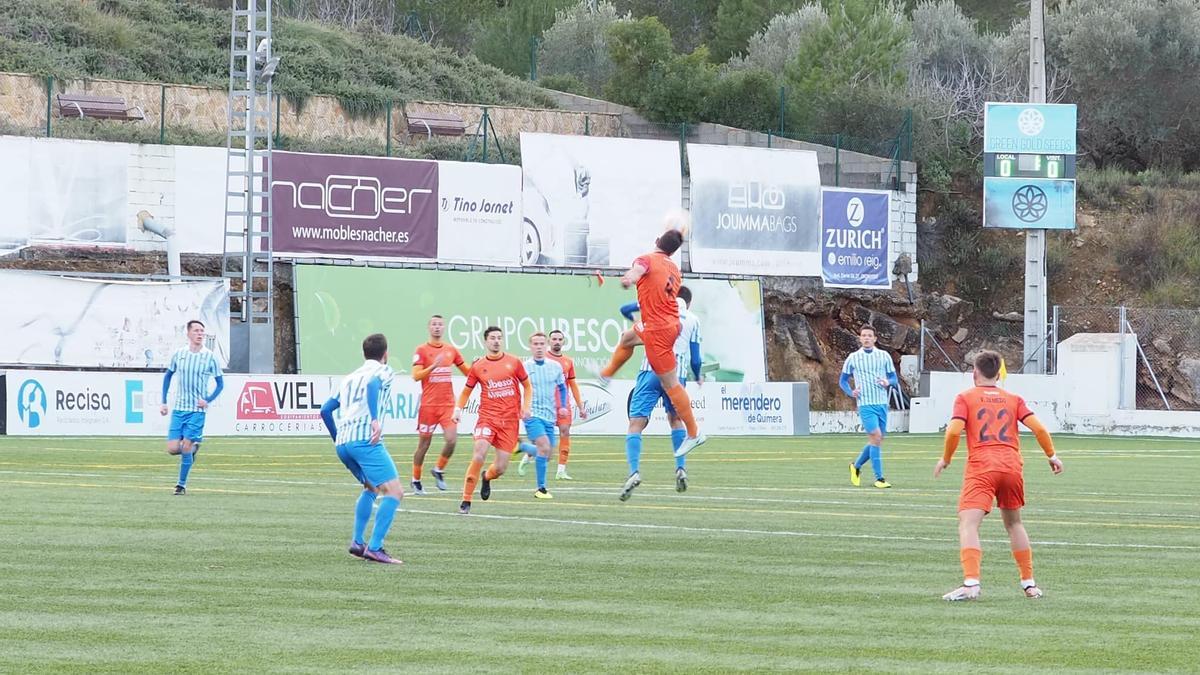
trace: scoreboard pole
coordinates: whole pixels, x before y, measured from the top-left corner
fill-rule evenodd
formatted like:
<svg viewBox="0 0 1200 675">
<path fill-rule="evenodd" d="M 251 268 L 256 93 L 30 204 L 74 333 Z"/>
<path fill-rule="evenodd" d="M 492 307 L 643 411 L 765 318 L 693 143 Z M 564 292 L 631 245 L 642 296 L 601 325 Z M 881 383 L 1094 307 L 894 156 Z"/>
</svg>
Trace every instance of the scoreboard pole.
<svg viewBox="0 0 1200 675">
<path fill-rule="evenodd" d="M 1046 374 L 1047 338 L 1048 323 L 1047 316 L 1047 279 L 1045 259 L 1046 243 L 1046 229 L 1026 229 L 1024 336 L 1022 373 Z M 1030 48 L 1029 103 L 1042 104 L 1046 102 L 1046 84 L 1044 34 L 1044 0 L 1030 0 Z"/>
</svg>

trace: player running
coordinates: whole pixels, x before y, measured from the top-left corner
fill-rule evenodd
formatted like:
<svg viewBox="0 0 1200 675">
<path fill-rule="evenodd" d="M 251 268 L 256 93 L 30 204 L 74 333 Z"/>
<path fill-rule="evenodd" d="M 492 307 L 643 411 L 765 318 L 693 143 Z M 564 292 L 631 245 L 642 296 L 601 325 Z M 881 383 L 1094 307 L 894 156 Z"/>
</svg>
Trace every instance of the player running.
<svg viewBox="0 0 1200 675">
<path fill-rule="evenodd" d="M 535 464 L 537 487 L 534 496 L 539 499 L 553 499 L 546 486 L 546 477 L 550 453 L 555 443 L 556 420 L 566 415 L 567 388 L 565 374 L 559 362 L 547 358 L 547 338 L 544 333 L 536 332 L 530 338 L 531 357 L 523 363 L 532 387 L 531 414 L 524 422 L 527 437 L 533 445 L 519 444 L 524 453 L 518 468 L 519 475 L 523 475 L 531 455 L 536 455 Z"/>
<path fill-rule="evenodd" d="M 178 349 L 172 356 L 163 377 L 161 415 L 166 416 L 169 410 L 167 402 L 171 382 L 174 375 L 179 374 L 178 386 L 167 437 L 166 453 L 180 456 L 179 476 L 173 495 L 185 496 L 188 476 L 195 462 L 195 456 L 203 440 L 203 432 L 207 408 L 222 392 L 224 385 L 222 372 L 215 354 L 204 346 L 205 326 L 198 320 L 190 320 L 186 326 L 188 346 Z M 215 390 L 208 394 L 208 381 L 211 376 L 215 381 Z"/>
<path fill-rule="evenodd" d="M 684 441 L 685 435 L 684 425 L 651 369 L 648 362 L 644 360 L 634 388 L 631 392 L 628 403 L 629 428 L 626 438 L 626 454 L 631 474 L 625 483 L 619 496 L 620 501 L 628 500 L 634 489 L 640 485 L 640 459 L 642 447 L 642 432 L 648 424 L 651 413 L 661 400 L 671 428 L 672 447 L 677 450 Z M 689 366 L 696 382 L 702 385 L 700 344 L 701 338 L 698 318 L 688 310 L 692 297 L 690 289 L 681 286 L 677 298 L 681 327 L 681 332 L 673 347 L 677 362 L 677 374 L 681 382 L 685 383 Z M 679 493 L 687 490 L 686 456 L 676 455 L 676 488 Z M 636 302 L 621 307 L 621 312 L 627 319 L 632 320 L 632 313 L 638 309 Z"/>
<path fill-rule="evenodd" d="M 549 332 L 549 350 L 546 357 L 558 362 L 563 368 L 565 378 L 581 420 L 587 420 L 587 412 L 577 383 L 574 362 L 572 358 L 562 353 L 565 337 L 563 331 L 556 329 Z M 568 401 L 563 407 L 563 414 L 556 419 L 559 434 L 558 464 L 555 479 L 574 480 L 567 472 L 567 466 L 571 443 L 570 430 L 573 419 L 573 411 Z"/>
<path fill-rule="evenodd" d="M 463 499 L 458 513 L 469 515 L 476 482 L 480 481 L 480 497 L 485 501 L 489 499 L 491 491 L 490 482 L 500 477 L 507 469 L 511 454 L 518 444 L 520 419 L 530 419 L 531 385 L 524 366 L 518 358 L 502 352 L 503 333 L 499 327 L 489 325 L 483 333 L 487 353 L 474 361 L 469 370 L 465 386 L 458 400 L 454 416 L 455 422 L 459 421 L 476 384 L 480 384 L 480 402 L 478 418 L 474 432 L 473 456 L 464 479 Z M 480 475 L 489 446 L 496 450 L 494 462 Z M 518 381 L 522 386 L 523 394 L 517 390 Z"/>
<path fill-rule="evenodd" d="M 351 555 L 384 564 L 402 564 L 400 560 L 391 557 L 382 545 L 404 495 L 396 466 L 382 442 L 382 418 L 380 414 L 380 402 L 388 399 L 394 373 L 387 365 L 388 351 L 386 337 L 381 334 L 373 334 L 364 339 L 362 349 L 365 360 L 361 366 L 343 379 L 337 392 L 322 406 L 320 414 L 335 444 L 337 456 L 363 487 L 356 504 L 352 539 L 348 550 Z M 365 530 L 372 513 L 377 494 L 381 496 L 370 541 L 365 540 Z M 335 410 L 340 412 L 335 421 Z"/>
<path fill-rule="evenodd" d="M 1025 503 L 1018 426 L 1019 421 L 1032 431 L 1046 456 L 1053 475 L 1063 472 L 1063 462 L 1057 458 L 1050 433 L 1029 409 L 1022 398 L 996 386 L 1002 357 L 994 351 L 983 351 L 975 360 L 973 371 L 974 387 L 956 396 L 951 420 L 946 432 L 943 456 L 934 467 L 935 479 L 950 463 L 965 427 L 967 436 L 968 456 L 958 508 L 960 551 L 964 580 L 961 586 L 943 596 L 946 601 L 976 600 L 980 595 L 980 571 L 982 554 L 979 533 L 980 524 L 996 502 L 1009 535 L 1012 553 L 1020 573 L 1020 585 L 1027 598 L 1041 598 L 1043 593 L 1034 580 L 1030 540 L 1021 519 L 1020 510 Z"/>
<path fill-rule="evenodd" d="M 892 488 L 891 484 L 884 478 L 881 451 L 882 440 L 887 426 L 889 387 L 899 386 L 892 358 L 887 352 L 876 348 L 876 331 L 871 325 L 863 325 L 858 332 L 861 348 L 848 356 L 843 367 L 839 383 L 842 390 L 856 400 L 862 424 L 869 440 L 856 460 L 849 465 L 851 485 L 860 486 L 861 468 L 869 459 L 876 478 L 874 486 L 881 489 Z M 851 377 L 855 386 L 851 388 Z"/>
<path fill-rule="evenodd" d="M 707 440 L 696 424 L 688 395 L 676 374 L 676 360 L 673 348 L 680 331 L 679 315 L 675 298 L 682 281 L 679 269 L 670 257 L 682 246 L 683 234 L 672 228 L 658 237 L 655 252 L 638 257 L 621 279 L 622 286 L 626 288 L 635 284 L 642 319 L 623 334 L 610 362 L 599 374 L 601 381 L 609 380 L 632 355 L 634 346 L 643 343 L 650 367 L 658 377 L 664 391 L 685 425 L 687 437 L 675 452 L 676 456 L 684 456 Z"/>
<path fill-rule="evenodd" d="M 433 314 L 428 323 L 429 341 L 416 347 L 413 357 L 413 379 L 422 383 L 422 389 L 417 419 L 418 444 L 414 453 L 411 484 L 415 495 L 424 495 L 422 480 L 423 463 L 437 427 L 441 428 L 444 441 L 444 446 L 431 472 L 435 480 L 437 489 L 443 491 L 447 489 L 444 477 L 445 468 L 455 449 L 457 440 L 457 424 L 454 419 L 454 398 L 452 380 L 453 367 L 457 367 L 464 376 L 469 372 L 460 353 L 454 346 L 442 342 L 445 326 L 443 316 Z"/>
</svg>

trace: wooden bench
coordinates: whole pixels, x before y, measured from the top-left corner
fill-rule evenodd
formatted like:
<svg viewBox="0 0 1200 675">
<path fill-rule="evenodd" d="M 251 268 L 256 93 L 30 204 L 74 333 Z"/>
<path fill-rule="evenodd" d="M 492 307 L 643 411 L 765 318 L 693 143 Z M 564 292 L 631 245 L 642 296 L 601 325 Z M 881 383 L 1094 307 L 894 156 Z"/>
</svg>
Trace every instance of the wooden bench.
<svg viewBox="0 0 1200 675">
<path fill-rule="evenodd" d="M 144 111 L 138 106 L 131 107 L 127 106 L 124 99 L 119 97 L 110 97 L 75 94 L 57 94 L 58 109 L 60 117 L 107 119 L 125 121 L 145 120 Z"/>
<path fill-rule="evenodd" d="M 462 118 L 454 114 L 425 112 L 406 113 L 408 134 L 413 135 L 426 135 L 428 139 L 437 136 L 463 136 L 466 132 L 466 124 Z"/>
</svg>

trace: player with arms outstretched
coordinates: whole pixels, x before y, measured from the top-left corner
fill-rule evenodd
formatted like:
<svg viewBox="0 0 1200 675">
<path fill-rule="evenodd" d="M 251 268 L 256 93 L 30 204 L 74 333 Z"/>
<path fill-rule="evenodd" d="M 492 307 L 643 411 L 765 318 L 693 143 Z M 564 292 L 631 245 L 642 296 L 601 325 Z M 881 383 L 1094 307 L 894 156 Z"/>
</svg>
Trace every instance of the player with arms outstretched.
<svg viewBox="0 0 1200 675">
<path fill-rule="evenodd" d="M 176 351 L 172 356 L 163 378 L 161 414 L 165 416 L 169 411 L 167 402 L 172 376 L 179 376 L 175 402 L 172 410 L 166 448 L 168 454 L 180 456 L 179 478 L 173 492 L 176 496 L 186 495 L 186 483 L 202 441 L 207 407 L 219 396 L 224 386 L 222 373 L 214 352 L 204 347 L 205 325 L 197 320 L 190 320 L 186 326 L 188 345 Z M 215 380 L 215 389 L 209 394 L 207 381 L 211 378 Z"/>
<path fill-rule="evenodd" d="M 437 488 L 443 491 L 447 489 L 444 477 L 445 468 L 455 449 L 457 440 L 457 424 L 453 416 L 455 403 L 451 377 L 455 367 L 465 376 L 468 372 L 461 354 L 454 346 L 442 342 L 446 323 L 441 315 L 433 315 L 428 322 L 429 340 L 415 348 L 413 359 L 413 379 L 422 383 L 422 390 L 417 419 L 418 444 L 414 453 L 411 485 L 415 495 L 424 495 L 422 483 L 423 463 L 435 432 L 440 427 L 442 431 L 444 446 L 431 472 L 435 479 Z"/>
<path fill-rule="evenodd" d="M 646 358 L 677 413 L 685 424 L 687 437 L 675 452 L 676 456 L 684 456 L 707 440 L 698 428 L 691 407 L 690 399 L 676 372 L 677 365 L 674 350 L 674 344 L 681 331 L 676 296 L 682 282 L 680 270 L 670 257 L 682 246 L 683 234 L 672 228 L 658 237 L 655 252 L 638 257 L 620 281 L 625 289 L 636 283 L 638 303 L 642 319 L 623 334 L 610 362 L 599 374 L 602 381 L 610 379 L 632 355 L 634 346 L 644 344 Z"/>
<path fill-rule="evenodd" d="M 560 330 L 554 329 L 549 334 L 549 350 L 546 355 L 548 359 L 554 360 L 562 366 L 568 387 L 581 420 L 587 420 L 587 412 L 577 383 L 574 360 L 562 352 L 565 341 L 565 334 Z M 567 472 L 567 467 L 571 444 L 570 431 L 574 414 L 569 402 L 564 402 L 563 411 L 556 421 L 559 434 L 558 464 L 555 479 L 574 480 Z"/>
<path fill-rule="evenodd" d="M 394 373 L 388 365 L 387 339 L 381 334 L 373 334 L 364 339 L 362 347 L 365 362 L 341 381 L 337 392 L 321 407 L 321 416 L 335 444 L 337 456 L 363 487 L 356 504 L 353 533 L 349 551 L 351 555 L 384 564 L 401 564 L 400 560 L 391 557 L 382 546 L 404 494 L 397 469 L 382 442 L 382 422 L 379 404 L 389 396 Z M 365 531 L 378 495 L 382 495 L 369 542 L 365 540 Z M 334 412 L 341 410 L 336 419 Z"/>
<path fill-rule="evenodd" d="M 949 601 L 975 600 L 980 594 L 981 548 L 978 528 L 995 503 L 999 506 L 1004 525 L 1009 535 L 1012 553 L 1020 573 L 1020 584 L 1026 597 L 1039 598 L 1044 594 L 1034 581 L 1030 540 L 1021 519 L 1021 507 L 1025 504 L 1018 422 L 1030 429 L 1047 457 L 1051 471 L 1060 475 L 1064 464 L 1057 458 L 1050 434 L 1021 398 L 996 386 L 1002 357 L 994 351 L 983 351 L 975 360 L 973 374 L 975 386 L 956 397 L 951 420 L 946 432 L 943 456 L 933 469 L 935 479 L 949 465 L 965 428 L 967 434 L 968 456 L 958 508 L 960 551 L 964 580 L 961 586 L 942 597 Z"/>
<path fill-rule="evenodd" d="M 483 331 L 486 355 L 474 361 L 469 370 L 465 386 L 457 402 L 454 418 L 458 422 L 475 386 L 480 385 L 480 402 L 478 418 L 474 432 L 473 456 L 464 479 L 463 499 L 458 513 L 469 515 L 476 482 L 480 482 L 480 497 L 485 501 L 489 499 L 491 491 L 490 483 L 505 473 L 512 453 L 518 445 L 520 420 L 530 418 L 532 388 L 524 366 L 518 358 L 501 351 L 504 337 L 500 327 L 490 326 Z M 495 461 L 481 474 L 489 446 L 495 449 Z"/>
</svg>

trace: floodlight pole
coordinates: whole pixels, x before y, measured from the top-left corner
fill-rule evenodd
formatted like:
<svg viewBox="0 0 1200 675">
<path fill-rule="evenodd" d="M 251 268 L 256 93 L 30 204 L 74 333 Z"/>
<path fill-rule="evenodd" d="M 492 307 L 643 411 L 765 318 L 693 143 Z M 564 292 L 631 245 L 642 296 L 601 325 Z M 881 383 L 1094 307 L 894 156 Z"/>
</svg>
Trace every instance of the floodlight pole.
<svg viewBox="0 0 1200 675">
<path fill-rule="evenodd" d="M 1026 229 L 1025 287 L 1023 373 L 1046 374 L 1047 301 L 1047 280 L 1045 260 L 1046 244 L 1046 229 Z M 1031 0 L 1030 21 L 1029 103 L 1044 104 L 1046 100 L 1046 85 L 1044 27 L 1044 0 Z"/>
</svg>

